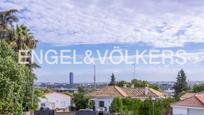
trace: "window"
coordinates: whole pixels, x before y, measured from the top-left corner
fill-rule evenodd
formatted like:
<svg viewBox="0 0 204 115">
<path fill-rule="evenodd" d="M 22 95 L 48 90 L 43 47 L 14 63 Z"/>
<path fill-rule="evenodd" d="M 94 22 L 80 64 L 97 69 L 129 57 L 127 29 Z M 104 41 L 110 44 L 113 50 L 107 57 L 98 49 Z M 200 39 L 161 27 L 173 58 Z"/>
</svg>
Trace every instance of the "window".
<svg viewBox="0 0 204 115">
<path fill-rule="evenodd" d="M 104 101 L 99 101 L 99 107 L 104 107 Z"/>
<path fill-rule="evenodd" d="M 45 107 L 45 103 L 41 103 L 41 107 Z"/>
</svg>

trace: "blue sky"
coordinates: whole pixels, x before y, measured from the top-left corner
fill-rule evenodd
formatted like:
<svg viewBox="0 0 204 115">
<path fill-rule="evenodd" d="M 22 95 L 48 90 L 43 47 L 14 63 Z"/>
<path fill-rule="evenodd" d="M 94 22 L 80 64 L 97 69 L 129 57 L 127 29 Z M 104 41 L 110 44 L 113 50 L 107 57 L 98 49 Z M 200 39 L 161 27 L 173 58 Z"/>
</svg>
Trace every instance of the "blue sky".
<svg viewBox="0 0 204 115">
<path fill-rule="evenodd" d="M 188 51 L 188 62 L 184 65 L 144 65 L 140 64 L 136 65 L 136 77 L 139 79 L 154 81 L 161 80 L 175 80 L 178 71 L 182 68 L 186 71 L 189 80 L 204 80 L 203 62 L 204 58 L 204 0 L 119 0 L 59 0 L 33 0 L 0 0 L 0 10 L 6 10 L 14 8 L 20 10 L 17 15 L 20 19 L 19 23 L 27 25 L 39 41 L 36 51 L 43 50 L 54 49 L 58 50 L 63 49 L 77 49 L 78 55 L 82 55 L 83 51 L 90 49 L 94 51 L 98 49 L 102 50 L 107 49 L 112 49 L 116 46 L 129 51 L 133 55 L 134 50 L 159 49 L 161 50 L 168 49 L 175 51 L 181 49 Z M 63 65 L 59 64 L 55 65 L 42 64 L 40 69 L 35 70 L 39 82 L 68 82 L 68 76 L 70 71 L 74 72 L 76 82 L 91 82 L 93 79 L 93 69 L 92 65 Z M 108 64 L 100 65 L 99 63 L 96 67 L 97 69 L 97 81 L 100 82 L 109 81 L 111 73 L 114 72 L 118 80 L 131 80 L 133 77 L 133 66 L 125 64 L 116 65 Z"/>
</svg>

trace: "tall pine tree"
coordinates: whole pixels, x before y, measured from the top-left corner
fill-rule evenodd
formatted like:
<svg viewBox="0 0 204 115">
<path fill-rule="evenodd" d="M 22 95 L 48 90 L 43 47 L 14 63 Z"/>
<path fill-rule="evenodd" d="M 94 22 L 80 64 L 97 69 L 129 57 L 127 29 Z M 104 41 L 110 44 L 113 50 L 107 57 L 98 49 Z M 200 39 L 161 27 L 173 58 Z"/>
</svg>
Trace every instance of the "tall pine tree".
<svg viewBox="0 0 204 115">
<path fill-rule="evenodd" d="M 111 82 L 110 80 L 109 86 L 117 85 L 116 84 L 116 79 L 114 74 L 112 72 L 111 78 Z"/>
<path fill-rule="evenodd" d="M 183 69 L 182 69 L 178 72 L 177 79 L 177 80 L 175 84 L 174 85 L 175 93 L 175 97 L 179 97 L 180 96 L 182 92 L 184 92 L 188 90 L 188 85 L 186 80 L 187 78 L 185 73 Z"/>
</svg>

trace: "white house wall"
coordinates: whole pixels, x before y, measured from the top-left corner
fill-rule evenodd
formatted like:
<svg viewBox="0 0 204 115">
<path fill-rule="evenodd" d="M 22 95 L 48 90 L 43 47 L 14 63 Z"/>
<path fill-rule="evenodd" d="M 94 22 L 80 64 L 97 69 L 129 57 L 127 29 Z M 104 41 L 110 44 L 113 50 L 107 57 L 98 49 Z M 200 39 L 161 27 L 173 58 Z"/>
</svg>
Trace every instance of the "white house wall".
<svg viewBox="0 0 204 115">
<path fill-rule="evenodd" d="M 188 115 L 187 112 L 187 108 L 179 107 L 173 107 L 173 111 L 172 115 Z"/>
<path fill-rule="evenodd" d="M 189 107 L 173 107 L 173 111 L 172 115 L 204 115 L 204 108 Z"/>
<path fill-rule="evenodd" d="M 107 111 L 109 111 L 109 107 L 110 107 L 113 100 L 113 97 L 106 97 L 102 98 L 96 98 L 92 99 L 95 101 L 95 107 L 98 112 L 100 110 L 99 103 L 100 101 L 104 101 L 104 107 L 108 108 L 107 109 Z"/>
<path fill-rule="evenodd" d="M 202 109 L 189 109 L 189 114 L 187 115 L 204 115 L 204 110 Z"/>
<path fill-rule="evenodd" d="M 71 104 L 71 100 L 70 96 L 62 95 L 55 93 L 50 93 L 52 94 L 48 94 L 43 97 L 45 98 L 40 98 L 39 107 L 40 108 L 42 103 L 44 103 L 46 108 L 53 109 L 59 108 L 60 109 L 67 109 L 69 108 Z"/>
<path fill-rule="evenodd" d="M 70 97 L 66 96 L 63 96 L 51 94 L 49 95 L 48 95 L 45 97 L 49 99 L 47 100 L 51 102 L 54 101 L 55 103 L 55 108 L 66 108 L 70 106 L 71 102 L 71 101 Z"/>
</svg>

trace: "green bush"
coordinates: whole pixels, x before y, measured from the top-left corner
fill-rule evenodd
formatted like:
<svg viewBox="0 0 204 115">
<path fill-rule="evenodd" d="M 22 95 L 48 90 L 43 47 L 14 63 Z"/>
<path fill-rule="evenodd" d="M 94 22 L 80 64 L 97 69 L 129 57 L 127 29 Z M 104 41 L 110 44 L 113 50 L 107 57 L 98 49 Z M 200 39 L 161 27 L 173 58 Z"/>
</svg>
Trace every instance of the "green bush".
<svg viewBox="0 0 204 115">
<path fill-rule="evenodd" d="M 125 98 L 115 97 L 111 105 L 110 110 L 113 113 L 117 113 L 121 115 L 152 115 L 153 111 L 154 113 L 154 115 L 161 115 L 165 114 L 166 115 L 170 115 L 171 111 L 170 107 L 170 103 L 171 103 L 175 102 L 175 100 L 170 98 L 158 100 L 153 100 L 150 98 L 148 98 L 143 101 L 142 100 L 128 97 Z"/>
<path fill-rule="evenodd" d="M 196 84 L 198 85 L 194 85 L 193 88 L 193 92 L 197 93 L 198 92 L 204 91 L 204 84 Z"/>
</svg>

